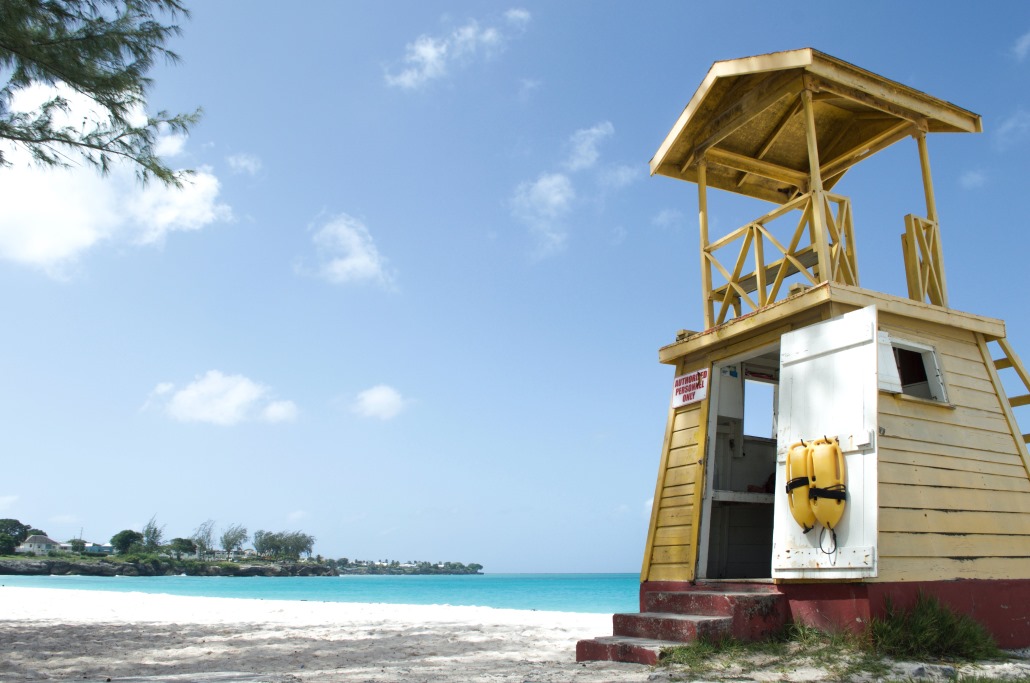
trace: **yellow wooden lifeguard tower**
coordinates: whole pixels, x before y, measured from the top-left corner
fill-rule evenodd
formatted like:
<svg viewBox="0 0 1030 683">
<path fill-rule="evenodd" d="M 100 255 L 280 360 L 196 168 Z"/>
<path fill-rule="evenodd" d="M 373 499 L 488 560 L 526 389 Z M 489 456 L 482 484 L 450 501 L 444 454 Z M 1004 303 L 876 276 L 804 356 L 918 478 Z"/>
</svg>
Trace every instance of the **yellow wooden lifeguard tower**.
<svg viewBox="0 0 1030 683">
<path fill-rule="evenodd" d="M 705 330 L 679 332 L 658 358 L 676 369 L 641 576 L 640 614 L 615 615 L 615 635 L 579 643 L 577 658 L 653 662 L 660 646 L 706 633 L 756 639 L 791 620 L 832 628 L 857 628 L 882 611 L 886 595 L 903 606 L 925 591 L 986 624 L 1002 646 L 1030 646 L 1030 459 L 1012 407 L 1030 404 L 1030 394 L 1007 398 L 998 371 L 1013 369 L 1030 392 L 1030 378 L 1007 342 L 1003 321 L 949 308 L 940 230 L 927 148 L 928 133 L 981 132 L 980 116 L 810 48 L 715 63 L 650 162 L 652 173 L 696 183 L 700 222 L 701 293 Z M 861 288 L 850 200 L 832 192 L 851 167 L 880 150 L 914 137 L 924 189 L 920 210 L 898 221 L 908 290 L 906 298 Z M 814 443 L 826 445 L 843 463 L 832 500 L 840 521 L 800 523 L 792 510 L 820 490 L 813 472 L 787 474 L 789 463 L 803 463 Z M 722 236 L 710 235 L 707 197 L 711 187 L 772 202 L 774 210 Z M 771 433 L 745 434 L 745 411 L 754 408 L 749 398 L 771 394 Z"/>
</svg>

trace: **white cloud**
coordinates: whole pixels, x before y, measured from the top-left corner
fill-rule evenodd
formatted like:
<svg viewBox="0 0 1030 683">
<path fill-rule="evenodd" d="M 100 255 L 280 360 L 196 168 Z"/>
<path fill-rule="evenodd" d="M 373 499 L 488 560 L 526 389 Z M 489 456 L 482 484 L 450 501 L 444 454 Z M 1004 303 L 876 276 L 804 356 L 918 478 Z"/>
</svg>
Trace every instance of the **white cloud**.
<svg viewBox="0 0 1030 683">
<path fill-rule="evenodd" d="M 410 90 L 419 88 L 430 82 L 448 75 L 451 65 L 465 64 L 481 54 L 488 56 L 503 46 L 507 38 L 498 28 L 481 26 L 476 20 L 470 20 L 447 35 L 436 37 L 423 34 L 407 46 L 403 61 L 405 65 L 399 72 L 384 74 L 387 85 Z M 530 19 L 529 11 L 515 9 L 504 14 L 508 23 L 518 29 L 523 29 Z"/>
<path fill-rule="evenodd" d="M 521 28 L 525 27 L 531 21 L 531 15 L 529 11 L 523 8 L 513 8 L 506 11 L 504 16 L 508 23 L 516 27 Z"/>
<path fill-rule="evenodd" d="M 15 495 L 2 495 L 0 498 L 0 511 L 5 511 L 11 509 L 18 500 L 19 496 Z"/>
<path fill-rule="evenodd" d="M 80 521 L 79 517 L 73 514 L 57 514 L 50 517 L 49 522 L 57 524 L 74 524 Z"/>
<path fill-rule="evenodd" d="M 232 155 L 225 159 L 234 173 L 245 173 L 252 176 L 256 175 L 263 167 L 261 159 L 254 154 L 241 153 Z"/>
<path fill-rule="evenodd" d="M 47 168 L 34 165 L 27 150 L 8 144 L 3 145 L 3 154 L 13 165 L 0 169 L 0 187 L 4 188 L 4 208 L 0 215 L 0 258 L 37 268 L 56 278 L 63 278 L 83 254 L 103 243 L 159 244 L 169 232 L 198 230 L 214 222 L 231 220 L 232 212 L 228 205 L 218 202 L 219 182 L 209 168 L 201 168 L 179 189 L 167 187 L 156 181 L 144 187 L 136 179 L 136 170 L 128 161 L 114 160 L 106 178 L 73 156 L 68 156 L 69 167 Z M 97 115 L 91 100 L 63 86 L 35 86 L 17 91 L 11 103 L 12 110 L 31 111 L 41 102 L 57 94 L 68 99 L 70 113 L 55 115 L 55 125 L 62 126 Z M 160 135 L 155 148 L 168 157 L 182 152 L 185 139 L 178 135 Z M 145 116 L 141 110 L 136 117 Z"/>
<path fill-rule="evenodd" d="M 381 256 L 367 227 L 359 220 L 346 214 L 340 214 L 330 218 L 327 223 L 316 231 L 312 239 L 317 252 L 317 261 L 314 274 L 331 283 L 340 284 L 371 282 L 387 287 L 393 284 L 393 276 L 387 269 L 385 259 Z"/>
<path fill-rule="evenodd" d="M 996 144 L 1000 149 L 1005 150 L 1010 148 L 1030 138 L 1030 113 L 1024 110 L 1019 110 L 1004 120 L 996 130 L 995 137 Z"/>
<path fill-rule="evenodd" d="M 987 181 L 987 176 L 985 172 L 981 170 L 971 170 L 963 173 L 959 178 L 960 186 L 964 189 L 973 189 L 983 187 Z"/>
<path fill-rule="evenodd" d="M 633 166 L 623 164 L 611 166 L 602 169 L 600 173 L 600 182 L 606 189 L 617 190 L 626 187 L 642 177 L 642 174 L 638 168 Z"/>
<path fill-rule="evenodd" d="M 165 405 L 165 412 L 174 419 L 184 422 L 203 422 L 223 426 L 231 426 L 247 420 L 258 419 L 268 422 L 292 421 L 299 411 L 291 401 L 273 400 L 269 388 L 241 375 L 226 375 L 216 370 L 211 370 L 185 387 L 173 393 Z M 175 388 L 167 383 L 161 383 L 151 392 L 152 396 L 170 394 Z"/>
<path fill-rule="evenodd" d="M 181 190 L 170 189 L 162 185 L 151 184 L 126 198 L 125 210 L 138 221 L 139 229 L 133 241 L 137 244 L 150 244 L 161 243 L 169 233 L 199 230 L 211 223 L 232 220 L 231 210 L 227 205 L 216 203 L 221 184 L 209 167 L 200 167 Z"/>
<path fill-rule="evenodd" d="M 303 510 L 295 510 L 297 511 L 290 512 L 287 516 L 288 521 L 293 522 L 298 521 L 307 517 L 308 513 Z"/>
<path fill-rule="evenodd" d="M 567 241 L 567 232 L 562 220 L 570 211 L 576 195 L 572 183 L 566 175 L 558 173 L 541 174 L 536 181 L 521 183 L 516 189 L 512 202 L 516 216 L 528 225 L 538 240 L 537 256 L 546 256 L 561 250 Z"/>
<path fill-rule="evenodd" d="M 654 500 L 653 497 L 644 501 L 643 508 L 644 515 L 649 518 L 651 516 L 653 507 Z"/>
<path fill-rule="evenodd" d="M 291 401 L 273 401 L 266 406 L 262 412 L 262 416 L 264 420 L 272 423 L 281 422 L 290 422 L 295 420 L 299 411 L 296 405 Z"/>
<path fill-rule="evenodd" d="M 590 128 L 577 130 L 571 137 L 568 144 L 570 149 L 569 155 L 564 165 L 569 171 L 577 171 L 590 168 L 596 164 L 599 154 L 598 146 L 602 140 L 614 134 L 614 127 L 609 121 L 604 121 Z"/>
<path fill-rule="evenodd" d="M 652 224 L 666 229 L 679 227 L 683 223 L 684 217 L 681 211 L 674 209 L 664 209 L 652 218 Z"/>
<path fill-rule="evenodd" d="M 352 407 L 353 412 L 363 417 L 377 418 L 384 421 L 396 417 L 404 408 L 407 402 L 397 390 L 385 384 L 380 384 L 360 392 Z"/>
<path fill-rule="evenodd" d="M 1012 47 L 1012 52 L 1017 61 L 1021 62 L 1025 60 L 1028 54 L 1030 54 L 1030 30 L 1019 37 Z"/>
<path fill-rule="evenodd" d="M 541 85 L 541 81 L 534 79 L 529 79 L 525 78 L 520 80 L 518 94 L 517 96 L 519 101 L 524 103 L 529 101 L 532 96 Z"/>
<path fill-rule="evenodd" d="M 160 157 L 169 158 L 181 155 L 184 151 L 188 136 L 180 133 L 169 133 L 158 138 L 155 145 L 155 151 Z"/>
</svg>

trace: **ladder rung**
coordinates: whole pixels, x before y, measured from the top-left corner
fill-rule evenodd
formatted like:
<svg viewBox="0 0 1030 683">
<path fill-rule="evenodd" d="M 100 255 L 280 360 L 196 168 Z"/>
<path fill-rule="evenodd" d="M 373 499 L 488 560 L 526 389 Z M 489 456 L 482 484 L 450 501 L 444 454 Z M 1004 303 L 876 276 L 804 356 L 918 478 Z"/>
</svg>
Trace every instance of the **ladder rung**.
<svg viewBox="0 0 1030 683">
<path fill-rule="evenodd" d="M 1013 367 L 1012 361 L 1008 358 L 1003 358 L 999 359 L 994 359 L 994 364 L 997 369 L 1005 369 Z"/>
<path fill-rule="evenodd" d="M 1015 396 L 1010 399 L 1010 405 L 1014 407 L 1030 405 L 1030 394 L 1024 394 L 1026 395 Z"/>
</svg>

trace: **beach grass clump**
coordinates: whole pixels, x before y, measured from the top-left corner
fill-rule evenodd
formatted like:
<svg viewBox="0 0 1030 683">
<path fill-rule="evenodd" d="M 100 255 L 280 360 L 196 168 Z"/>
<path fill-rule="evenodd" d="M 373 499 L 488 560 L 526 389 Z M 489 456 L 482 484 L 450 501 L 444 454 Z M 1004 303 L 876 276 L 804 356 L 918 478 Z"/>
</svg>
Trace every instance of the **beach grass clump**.
<svg viewBox="0 0 1030 683">
<path fill-rule="evenodd" d="M 888 597 L 885 604 L 885 615 L 881 618 L 874 618 L 869 625 L 869 639 L 871 647 L 878 653 L 898 659 L 977 660 L 996 659 L 1003 656 L 990 633 L 979 623 L 967 615 L 956 613 L 932 596 L 920 592 L 913 607 L 909 610 L 899 610 Z"/>
<path fill-rule="evenodd" d="M 675 664 L 685 667 L 694 672 L 703 672 L 709 669 L 714 659 L 715 655 L 724 654 L 728 649 L 738 644 L 730 638 L 716 640 L 702 638 L 694 642 L 677 647 L 666 648 L 661 651 L 659 659 L 662 664 L 669 665 Z"/>
</svg>

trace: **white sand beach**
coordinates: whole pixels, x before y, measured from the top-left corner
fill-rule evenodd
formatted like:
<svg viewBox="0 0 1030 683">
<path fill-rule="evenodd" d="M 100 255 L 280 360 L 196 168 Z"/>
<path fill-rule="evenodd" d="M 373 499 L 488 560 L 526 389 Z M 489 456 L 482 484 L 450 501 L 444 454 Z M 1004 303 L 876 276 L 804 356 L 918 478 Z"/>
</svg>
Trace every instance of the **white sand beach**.
<svg viewBox="0 0 1030 683">
<path fill-rule="evenodd" d="M 578 639 L 611 633 L 611 616 L 556 612 L 541 612 L 472 607 L 342 603 L 214 598 L 2 586 L 0 578 L 0 682 L 53 680 L 89 682 L 264 683 L 349 682 L 618 683 L 692 680 L 685 671 L 609 662 L 575 663 L 575 644 Z M 1007 661 L 956 666 L 897 662 L 891 666 L 891 680 L 948 681 L 959 675 L 1003 680 L 1030 676 L 1030 651 L 1020 651 Z M 749 681 L 838 681 L 839 675 L 820 665 L 769 666 L 745 671 L 730 661 L 703 675 L 704 680 Z M 870 681 L 877 677 L 859 673 L 847 680 Z"/>
<path fill-rule="evenodd" d="M 585 682 L 646 682 L 653 673 L 649 666 L 575 661 L 576 640 L 611 633 L 611 616 L 469 607 L 308 602 L 194 597 L 0 586 L 0 681 L 68 680 L 85 681 L 355 681 L 385 683 L 394 681 Z"/>
</svg>

